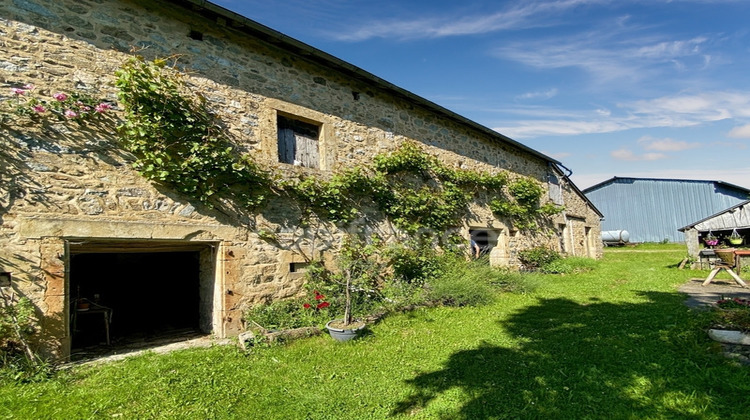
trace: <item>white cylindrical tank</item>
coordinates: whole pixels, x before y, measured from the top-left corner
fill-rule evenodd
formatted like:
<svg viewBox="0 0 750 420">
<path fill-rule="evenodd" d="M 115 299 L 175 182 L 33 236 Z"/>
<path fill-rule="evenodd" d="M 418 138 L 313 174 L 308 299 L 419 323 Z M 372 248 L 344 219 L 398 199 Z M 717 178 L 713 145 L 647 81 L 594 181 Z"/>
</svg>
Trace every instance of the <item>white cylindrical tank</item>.
<svg viewBox="0 0 750 420">
<path fill-rule="evenodd" d="M 601 236 L 603 242 L 608 243 L 628 243 L 629 239 L 629 233 L 625 230 L 613 230 L 611 231 L 602 231 Z"/>
</svg>

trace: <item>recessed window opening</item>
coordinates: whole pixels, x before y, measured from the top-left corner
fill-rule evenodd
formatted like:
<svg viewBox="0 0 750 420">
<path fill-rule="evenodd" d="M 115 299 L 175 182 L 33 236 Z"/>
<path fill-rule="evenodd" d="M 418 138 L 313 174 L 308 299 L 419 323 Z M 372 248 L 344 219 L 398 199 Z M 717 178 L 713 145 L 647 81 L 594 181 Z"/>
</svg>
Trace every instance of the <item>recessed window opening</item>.
<svg viewBox="0 0 750 420">
<path fill-rule="evenodd" d="M 320 125 L 308 122 L 282 115 L 277 115 L 278 144 L 278 156 L 279 162 L 291 164 L 304 167 L 315 168 L 319 168 L 319 149 Z"/>
<path fill-rule="evenodd" d="M 191 30 L 188 35 L 191 39 L 201 41 L 203 40 L 203 33 L 198 31 L 192 30 Z"/>
<path fill-rule="evenodd" d="M 303 273 L 307 271 L 308 269 L 309 263 L 303 262 L 292 262 L 294 263 L 290 263 L 290 265 L 289 269 L 290 273 Z"/>
<path fill-rule="evenodd" d="M 479 258 L 490 253 L 498 244 L 499 232 L 493 229 L 469 229 L 472 247 L 475 243 L 478 249 L 474 248 L 471 249 L 471 254 L 473 258 Z"/>
<path fill-rule="evenodd" d="M 563 205 L 563 199 L 562 188 L 559 180 L 555 174 L 549 174 L 548 179 L 549 197 L 551 201 L 555 204 L 559 205 Z"/>
</svg>

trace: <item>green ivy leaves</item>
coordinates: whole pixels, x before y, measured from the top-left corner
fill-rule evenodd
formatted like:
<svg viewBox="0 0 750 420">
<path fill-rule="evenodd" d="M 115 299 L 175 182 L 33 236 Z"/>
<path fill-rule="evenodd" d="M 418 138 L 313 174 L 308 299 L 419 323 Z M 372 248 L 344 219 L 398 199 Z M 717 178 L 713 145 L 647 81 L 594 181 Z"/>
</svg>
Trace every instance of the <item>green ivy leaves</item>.
<svg viewBox="0 0 750 420">
<path fill-rule="evenodd" d="M 406 142 L 391 153 L 376 155 L 372 167 L 362 166 L 334 175 L 328 179 L 306 176 L 295 182 L 274 182 L 249 156 L 237 154 L 202 95 L 192 93 L 182 79 L 182 74 L 167 66 L 166 58 L 149 62 L 139 56 L 127 61 L 116 73 L 120 99 L 125 109 L 125 119 L 119 129 L 124 146 L 137 158 L 133 166 L 146 178 L 167 184 L 176 190 L 211 206 L 217 193 L 234 200 L 236 204 L 252 209 L 264 203 L 272 188 L 290 193 L 303 210 L 303 219 L 310 214 L 335 223 L 348 224 L 360 216 L 366 204 L 377 209 L 402 231 L 413 234 L 425 229 L 442 232 L 460 225 L 468 210 L 469 203 L 483 194 L 490 198 L 489 206 L 496 215 L 509 218 L 519 229 L 534 229 L 536 217 L 553 215 L 563 209 L 551 204 L 539 205 L 544 189 L 536 180 L 522 177 L 510 182 L 506 172 L 493 173 L 448 167 L 434 156 L 428 154 L 415 142 Z"/>
<path fill-rule="evenodd" d="M 142 57 L 134 57 L 129 60 L 116 72 L 118 95 L 125 108 L 125 119 L 119 129 L 124 146 L 137 157 L 134 167 L 146 178 L 168 184 L 179 192 L 195 198 L 210 206 L 214 204 L 213 197 L 219 191 L 228 193 L 243 206 L 253 208 L 263 203 L 266 197 L 267 177 L 247 156 L 238 156 L 201 96 L 192 95 L 181 78 L 181 74 L 166 67 L 166 60 L 145 61 Z"/>
</svg>

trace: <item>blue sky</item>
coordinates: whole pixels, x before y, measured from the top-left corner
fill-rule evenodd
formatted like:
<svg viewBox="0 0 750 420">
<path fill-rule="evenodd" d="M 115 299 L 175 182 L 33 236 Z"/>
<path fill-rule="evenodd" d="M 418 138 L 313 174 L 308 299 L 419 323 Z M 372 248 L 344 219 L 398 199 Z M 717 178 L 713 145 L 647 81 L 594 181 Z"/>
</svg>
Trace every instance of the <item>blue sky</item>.
<svg viewBox="0 0 750 420">
<path fill-rule="evenodd" d="M 479 1 L 305 0 L 273 1 L 213 0 L 217 4 L 324 51 L 561 161 L 573 171 L 572 179 L 582 189 L 615 176 L 721 180 L 750 188 L 750 0 L 553 0 Z"/>
</svg>

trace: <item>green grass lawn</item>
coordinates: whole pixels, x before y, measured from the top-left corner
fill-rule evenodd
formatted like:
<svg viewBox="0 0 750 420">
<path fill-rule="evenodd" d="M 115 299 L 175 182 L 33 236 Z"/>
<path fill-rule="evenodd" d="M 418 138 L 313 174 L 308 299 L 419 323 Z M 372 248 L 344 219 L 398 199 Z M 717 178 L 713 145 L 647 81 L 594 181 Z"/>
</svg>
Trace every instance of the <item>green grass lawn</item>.
<svg viewBox="0 0 750 420">
<path fill-rule="evenodd" d="M 151 354 L 101 366 L 76 368 L 39 383 L 0 385 L 0 418 L 58 419 L 113 418 L 168 418 L 309 419 L 408 418 L 492 419 L 509 418 L 580 419 L 651 419 L 666 418 L 713 419 L 750 418 L 750 369 L 724 358 L 705 334 L 705 316 L 689 311 L 676 287 L 690 278 L 706 274 L 673 268 L 685 254 L 684 246 L 652 246 L 607 250 L 598 270 L 574 275 L 538 275 L 536 292 L 528 294 L 503 294 L 488 306 L 464 308 L 434 308 L 388 317 L 370 328 L 367 336 L 353 342 L 337 343 L 325 335 L 245 354 L 232 347 L 187 350 L 164 355 Z"/>
</svg>

